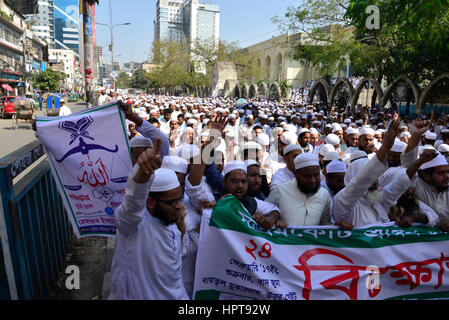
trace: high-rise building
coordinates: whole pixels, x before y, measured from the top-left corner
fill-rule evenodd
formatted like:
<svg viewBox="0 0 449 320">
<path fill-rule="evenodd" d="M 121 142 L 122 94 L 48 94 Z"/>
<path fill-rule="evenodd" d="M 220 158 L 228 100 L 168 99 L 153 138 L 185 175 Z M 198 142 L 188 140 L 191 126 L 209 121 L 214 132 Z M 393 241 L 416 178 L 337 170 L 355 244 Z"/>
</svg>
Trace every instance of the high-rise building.
<svg viewBox="0 0 449 320">
<path fill-rule="evenodd" d="M 28 21 L 32 23 L 32 29 L 35 35 L 49 44 L 51 48 L 71 50 L 74 51 L 77 57 L 79 57 L 79 48 L 80 44 L 79 29 L 79 4 L 78 0 L 38 0 L 39 10 L 38 8 L 39 13 L 26 15 Z"/>
<path fill-rule="evenodd" d="M 39 6 L 37 14 L 26 14 L 25 16 L 28 23 L 29 21 L 32 25 L 32 30 L 35 36 L 44 41 L 50 46 L 48 47 L 54 47 L 55 43 L 55 32 L 54 17 L 53 0 L 40 0 L 38 3 Z"/>
<path fill-rule="evenodd" d="M 182 11 L 183 1 L 181 0 L 159 0 L 156 5 L 156 19 L 154 22 L 154 41 L 167 41 L 182 42 L 183 38 L 183 9 Z"/>
<path fill-rule="evenodd" d="M 28 14 L 37 14 L 38 12 L 38 0 L 6 0 L 5 2 L 12 8 L 16 11 L 23 15 Z"/>
<path fill-rule="evenodd" d="M 185 40 L 189 42 L 193 45 L 197 41 L 208 44 L 211 46 L 218 47 L 220 26 L 220 11 L 218 5 L 206 4 L 200 4 L 198 0 L 186 0 L 183 5 L 183 21 L 184 19 L 183 27 Z"/>
<path fill-rule="evenodd" d="M 155 34 L 154 39 L 157 41 L 172 41 L 182 43 L 191 43 L 192 45 L 197 41 L 205 42 L 213 46 L 218 46 L 220 26 L 220 11 L 218 5 L 204 4 L 200 4 L 198 0 L 159 0 L 156 5 L 156 19 L 154 22 L 154 28 Z"/>
</svg>

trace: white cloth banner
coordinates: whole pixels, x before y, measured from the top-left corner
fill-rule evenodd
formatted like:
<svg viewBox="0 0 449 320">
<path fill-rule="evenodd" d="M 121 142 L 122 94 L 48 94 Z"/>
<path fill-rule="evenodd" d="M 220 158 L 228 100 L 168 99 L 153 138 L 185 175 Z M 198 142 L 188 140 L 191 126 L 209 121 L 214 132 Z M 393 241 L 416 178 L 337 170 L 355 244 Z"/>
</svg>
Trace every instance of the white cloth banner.
<svg viewBox="0 0 449 320">
<path fill-rule="evenodd" d="M 131 169 L 131 158 L 124 116 L 118 103 L 113 103 L 108 105 L 87 109 L 67 116 L 57 117 L 36 117 L 37 134 L 45 148 L 53 176 L 74 229 L 78 238 L 86 236 L 115 236 L 116 229 L 114 218 L 114 211 L 121 203 L 124 195 L 127 177 Z"/>
<path fill-rule="evenodd" d="M 272 300 L 327 300 L 331 299 L 348 300 L 395 299 L 449 299 L 449 235 L 436 228 L 420 226 L 416 226 L 405 229 L 395 226 L 377 226 L 346 231 L 328 227 L 273 229 L 268 231 L 261 229 L 234 196 L 217 202 L 211 217 L 207 211 L 203 213 L 194 287 L 194 297 L 199 300 L 218 299 L 229 300 L 251 299 Z"/>
</svg>

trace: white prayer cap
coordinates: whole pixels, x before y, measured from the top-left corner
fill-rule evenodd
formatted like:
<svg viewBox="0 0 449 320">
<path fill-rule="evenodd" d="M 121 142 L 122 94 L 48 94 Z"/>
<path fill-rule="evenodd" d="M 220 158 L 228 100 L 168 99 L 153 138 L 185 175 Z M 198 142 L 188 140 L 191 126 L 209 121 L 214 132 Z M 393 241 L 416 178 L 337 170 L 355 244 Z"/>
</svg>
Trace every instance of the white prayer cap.
<svg viewBox="0 0 449 320">
<path fill-rule="evenodd" d="M 355 128 L 349 127 L 346 131 L 346 133 L 347 135 L 352 134 L 359 134 L 359 130 Z"/>
<path fill-rule="evenodd" d="M 449 152 L 449 145 L 447 144 L 443 144 L 445 143 L 439 145 L 437 150 L 442 153 L 444 153 Z"/>
<path fill-rule="evenodd" d="M 296 170 L 307 167 L 314 166 L 319 166 L 318 156 L 316 154 L 310 153 L 302 153 L 295 158 L 294 162 L 295 166 L 295 170 Z"/>
<path fill-rule="evenodd" d="M 267 119 L 270 121 L 274 121 L 274 117 L 271 116 Z"/>
<path fill-rule="evenodd" d="M 434 133 L 429 131 L 426 131 L 425 135 L 425 139 L 432 140 L 436 140 L 437 138 L 437 134 Z"/>
<path fill-rule="evenodd" d="M 312 128 L 310 129 L 309 130 L 311 135 L 318 134 L 319 134 L 317 129 L 316 128 Z"/>
<path fill-rule="evenodd" d="M 338 124 L 334 126 L 333 127 L 332 133 L 334 133 L 338 131 L 343 131 L 342 127 Z"/>
<path fill-rule="evenodd" d="M 337 135 L 333 134 L 330 134 L 326 136 L 325 141 L 326 144 L 330 144 L 334 146 L 340 144 L 340 139 Z"/>
<path fill-rule="evenodd" d="M 175 156 L 165 156 L 163 159 L 162 163 L 161 168 L 165 168 L 170 169 L 178 173 L 180 173 L 187 174 L 188 164 L 188 163 L 185 159 Z"/>
<path fill-rule="evenodd" d="M 260 117 L 262 119 L 266 119 L 264 120 L 268 119 L 268 116 L 265 114 L 261 114 Z"/>
<path fill-rule="evenodd" d="M 130 147 L 133 148 L 141 147 L 146 148 L 153 148 L 153 145 L 152 140 L 142 136 L 134 136 L 130 141 Z"/>
<path fill-rule="evenodd" d="M 373 137 L 375 133 L 373 129 L 368 127 L 363 127 L 359 130 L 360 136 L 365 135 L 373 135 Z"/>
<path fill-rule="evenodd" d="M 403 153 L 405 150 L 405 144 L 403 142 L 395 140 L 395 141 L 390 151 L 392 152 Z"/>
<path fill-rule="evenodd" d="M 328 174 L 333 173 L 345 173 L 347 170 L 346 166 L 342 161 L 336 160 L 332 160 L 326 167 L 326 171 Z"/>
<path fill-rule="evenodd" d="M 265 146 L 269 145 L 269 137 L 268 135 L 264 133 L 261 133 L 257 136 L 256 141 L 257 143 L 263 146 Z"/>
<path fill-rule="evenodd" d="M 350 162 L 352 162 L 360 158 L 368 157 L 368 156 L 366 152 L 361 150 L 355 150 L 355 151 L 351 153 L 350 160 Z"/>
<path fill-rule="evenodd" d="M 404 137 L 404 136 L 408 138 L 412 137 L 411 136 L 410 132 L 403 132 L 400 134 L 400 138 Z"/>
<path fill-rule="evenodd" d="M 194 119 L 189 119 L 187 123 L 187 124 L 191 125 L 189 124 L 195 124 L 198 122 Z"/>
<path fill-rule="evenodd" d="M 229 115 L 228 118 L 229 119 L 236 119 L 236 115 L 233 113 Z"/>
<path fill-rule="evenodd" d="M 422 170 L 423 170 L 440 166 L 448 165 L 448 163 L 444 155 L 439 154 L 432 160 L 428 162 L 423 164 L 420 168 Z"/>
<path fill-rule="evenodd" d="M 376 135 L 382 135 L 382 131 L 381 130 L 377 130 L 373 133 Z"/>
<path fill-rule="evenodd" d="M 246 143 L 242 146 L 242 151 L 244 150 L 251 149 L 262 150 L 262 148 L 260 144 L 256 142 L 252 141 L 250 141 Z"/>
<path fill-rule="evenodd" d="M 160 168 L 155 170 L 153 176 L 154 178 L 149 191 L 152 192 L 163 192 L 172 190 L 180 186 L 178 178 L 173 170 L 165 168 Z"/>
<path fill-rule="evenodd" d="M 296 134 L 292 132 L 288 131 L 283 133 L 280 139 L 283 144 L 287 145 L 291 144 L 295 144 L 297 142 L 298 138 Z"/>
<path fill-rule="evenodd" d="M 302 150 L 300 146 L 296 144 L 291 144 L 287 146 L 283 149 L 283 154 L 286 155 L 290 152 L 294 150 L 300 150 L 300 149 Z"/>
<path fill-rule="evenodd" d="M 345 125 L 346 124 L 350 124 L 351 123 L 351 119 L 348 118 L 344 120 Z"/>
<path fill-rule="evenodd" d="M 178 148 L 177 152 L 177 156 L 187 160 L 188 159 L 193 158 L 200 154 L 200 151 L 198 147 L 192 144 L 183 144 Z"/>
<path fill-rule="evenodd" d="M 324 157 L 328 152 L 336 151 L 335 150 L 335 149 L 333 145 L 331 144 L 324 144 L 320 149 L 319 154 Z"/>
<path fill-rule="evenodd" d="M 251 166 L 256 165 L 260 167 L 260 164 L 256 161 L 252 159 L 247 159 L 249 160 L 245 160 L 244 163 L 245 163 L 247 168 L 249 168 Z"/>
<path fill-rule="evenodd" d="M 334 151 L 330 151 L 326 153 L 323 159 L 325 161 L 340 160 L 341 158 L 340 154 L 338 152 Z"/>
<path fill-rule="evenodd" d="M 369 160 L 366 158 L 360 158 L 362 159 L 358 159 L 350 163 L 350 165 L 348 167 L 344 180 L 346 186 L 348 186 L 352 179 L 355 178 L 360 169 L 364 167 Z"/>
<path fill-rule="evenodd" d="M 306 133 L 310 133 L 309 129 L 305 128 L 303 128 L 298 132 L 298 136 L 299 135 Z"/>
<path fill-rule="evenodd" d="M 223 172 L 223 176 L 225 176 L 230 172 L 236 170 L 243 170 L 246 174 L 247 170 L 247 165 L 242 161 L 232 161 L 224 165 Z"/>
</svg>

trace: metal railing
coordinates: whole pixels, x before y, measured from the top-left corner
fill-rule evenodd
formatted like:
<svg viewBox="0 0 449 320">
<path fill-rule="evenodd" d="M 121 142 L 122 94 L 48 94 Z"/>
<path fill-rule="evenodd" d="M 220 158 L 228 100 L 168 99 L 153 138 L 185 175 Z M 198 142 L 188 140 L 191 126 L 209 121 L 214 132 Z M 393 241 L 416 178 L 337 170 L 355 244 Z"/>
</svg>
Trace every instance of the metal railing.
<svg viewBox="0 0 449 320">
<path fill-rule="evenodd" d="M 0 209 L 0 300 L 42 299 L 48 298 L 52 282 L 56 281 L 64 262 L 73 231 L 46 158 L 44 150 L 40 141 L 36 140 L 0 159 L 0 188 L 1 192 Z M 32 165 L 28 173 L 22 172 Z"/>
</svg>

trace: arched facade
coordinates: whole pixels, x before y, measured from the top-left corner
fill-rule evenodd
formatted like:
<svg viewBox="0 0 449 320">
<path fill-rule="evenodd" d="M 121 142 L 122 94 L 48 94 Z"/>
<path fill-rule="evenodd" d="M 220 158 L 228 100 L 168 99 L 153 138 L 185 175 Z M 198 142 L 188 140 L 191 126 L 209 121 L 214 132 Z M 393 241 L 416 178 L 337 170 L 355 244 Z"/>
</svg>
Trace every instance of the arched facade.
<svg viewBox="0 0 449 320">
<path fill-rule="evenodd" d="M 239 85 L 237 83 L 234 88 L 232 96 L 235 98 L 239 98 L 243 97 L 241 95 L 241 89 Z"/>
<path fill-rule="evenodd" d="M 309 95 L 309 104 L 313 104 L 313 99 L 317 90 L 319 90 L 319 94 L 321 102 L 326 104 L 326 106 L 329 102 L 329 99 L 331 91 L 331 88 L 329 84 L 326 80 L 322 79 L 318 79 L 314 84 L 311 89 Z"/>
<path fill-rule="evenodd" d="M 381 105 L 382 109 L 387 104 L 389 99 L 390 99 L 394 89 L 402 82 L 403 82 L 407 83 L 409 88 L 412 90 L 415 101 L 415 103 L 418 103 L 420 95 L 420 90 L 418 86 L 407 76 L 406 75 L 402 75 L 398 77 L 386 88 L 380 107 Z"/>
<path fill-rule="evenodd" d="M 429 84 L 423 91 L 418 101 L 417 108 L 418 115 L 419 114 L 421 114 L 427 100 L 431 92 L 433 87 L 440 83 L 442 81 L 446 79 L 449 80 L 449 72 L 440 75 L 432 81 Z"/>
<path fill-rule="evenodd" d="M 276 100 L 276 101 L 280 100 L 281 96 L 281 91 L 278 84 L 276 83 L 274 83 L 270 86 L 269 91 L 269 100 Z"/>
<path fill-rule="evenodd" d="M 248 97 L 251 98 L 256 98 L 257 96 L 257 86 L 253 83 L 252 83 L 249 88 Z"/>
<path fill-rule="evenodd" d="M 382 89 L 377 81 L 369 78 L 363 78 L 359 83 L 352 98 L 351 105 L 351 111 L 354 111 L 357 105 L 359 97 L 366 83 L 368 83 L 372 85 L 375 91 L 375 92 L 380 105 L 381 102 L 383 97 L 383 93 Z"/>
<path fill-rule="evenodd" d="M 267 55 L 265 59 L 264 68 L 264 73 L 263 71 L 264 77 L 267 81 L 269 81 L 271 80 L 271 56 L 269 55 Z"/>
<path fill-rule="evenodd" d="M 267 97 L 268 95 L 268 86 L 263 82 L 261 82 L 257 88 L 258 96 L 260 97 L 264 96 L 262 97 Z"/>
<path fill-rule="evenodd" d="M 346 78 L 341 78 L 340 80 L 336 82 L 336 84 L 332 87 L 329 99 L 329 103 L 332 107 L 333 106 L 336 94 L 337 94 L 338 90 L 341 86 L 345 86 L 348 90 L 350 99 L 349 102 L 350 104 L 354 93 L 354 87 L 353 87 L 351 82 Z"/>
<path fill-rule="evenodd" d="M 249 87 L 247 83 L 244 83 L 241 88 L 241 97 L 247 99 L 249 94 Z"/>
<path fill-rule="evenodd" d="M 282 74 L 282 69 L 283 57 L 281 53 L 279 52 L 276 57 L 276 62 L 275 60 L 274 66 L 273 79 L 281 80 L 283 79 Z"/>
</svg>

